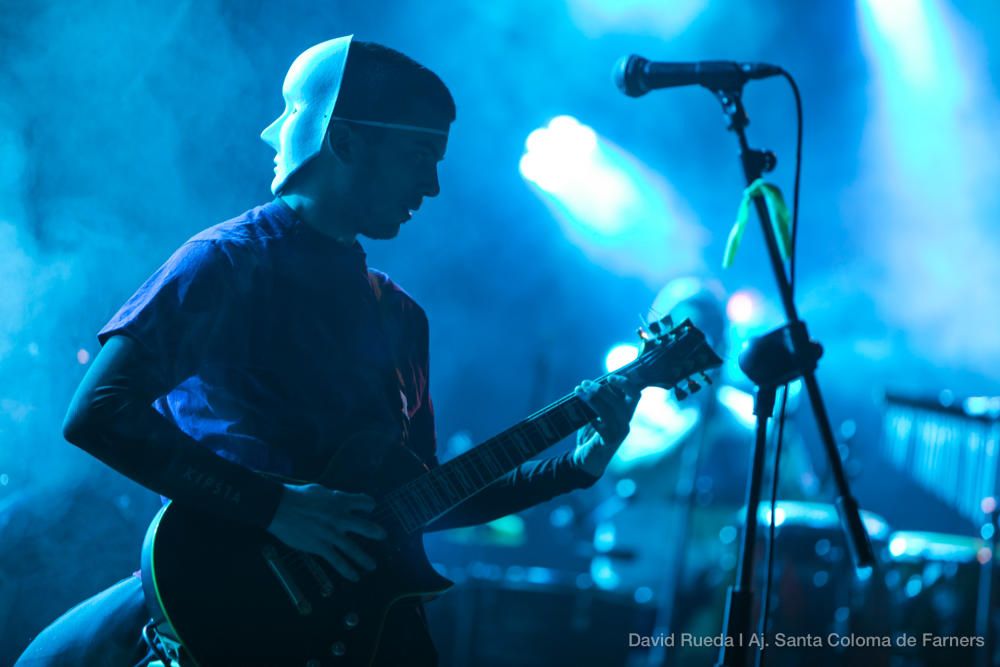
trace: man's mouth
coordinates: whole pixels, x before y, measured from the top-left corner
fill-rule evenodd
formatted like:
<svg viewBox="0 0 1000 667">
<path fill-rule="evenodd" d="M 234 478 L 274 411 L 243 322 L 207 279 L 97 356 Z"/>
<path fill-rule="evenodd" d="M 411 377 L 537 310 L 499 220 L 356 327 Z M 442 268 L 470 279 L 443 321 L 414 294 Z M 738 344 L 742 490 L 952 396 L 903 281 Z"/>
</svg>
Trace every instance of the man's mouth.
<svg viewBox="0 0 1000 667">
<path fill-rule="evenodd" d="M 408 205 L 404 207 L 406 214 L 405 219 L 407 220 L 411 219 L 416 212 L 420 206 L 420 201 L 414 205 Z"/>
</svg>

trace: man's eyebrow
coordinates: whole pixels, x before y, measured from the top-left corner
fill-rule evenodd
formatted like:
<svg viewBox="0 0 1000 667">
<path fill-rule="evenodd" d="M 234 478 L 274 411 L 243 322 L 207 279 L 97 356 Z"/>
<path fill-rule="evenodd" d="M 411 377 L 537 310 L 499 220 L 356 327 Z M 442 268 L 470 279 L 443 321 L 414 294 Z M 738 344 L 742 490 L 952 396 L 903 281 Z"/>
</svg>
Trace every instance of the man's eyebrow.
<svg viewBox="0 0 1000 667">
<path fill-rule="evenodd" d="M 421 137 L 415 138 L 415 142 L 420 148 L 425 148 L 432 152 L 438 159 L 442 159 L 444 151 L 441 149 L 440 145 L 432 140 Z"/>
</svg>

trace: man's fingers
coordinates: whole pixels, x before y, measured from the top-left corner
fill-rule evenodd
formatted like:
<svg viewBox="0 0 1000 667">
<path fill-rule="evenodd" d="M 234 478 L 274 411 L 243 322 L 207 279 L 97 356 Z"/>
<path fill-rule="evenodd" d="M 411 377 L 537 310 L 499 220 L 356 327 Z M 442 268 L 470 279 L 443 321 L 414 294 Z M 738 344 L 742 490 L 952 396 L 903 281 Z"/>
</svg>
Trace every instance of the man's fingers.
<svg viewBox="0 0 1000 667">
<path fill-rule="evenodd" d="M 346 499 L 349 510 L 353 511 L 370 512 L 375 508 L 376 504 L 373 498 L 365 494 L 356 494 L 339 492 Z"/>
<path fill-rule="evenodd" d="M 599 391 L 591 398 L 592 406 L 601 418 L 605 422 L 626 420 L 629 415 L 630 407 L 626 398 L 613 389 L 607 387 L 607 389 Z"/>
<path fill-rule="evenodd" d="M 585 380 L 573 391 L 596 413 L 596 419 L 591 422 L 593 426 L 605 442 L 617 442 L 623 440 L 629 430 L 629 425 L 637 404 L 638 391 L 624 375 L 609 375 L 603 383 Z"/>
<path fill-rule="evenodd" d="M 641 390 L 628 379 L 624 376 L 615 374 L 608 377 L 608 386 L 625 400 L 626 403 L 632 403 L 638 400 Z"/>
<path fill-rule="evenodd" d="M 387 538 L 387 533 L 380 525 L 365 519 L 350 516 L 336 520 L 337 528 L 343 532 L 349 532 L 357 534 L 370 539 L 381 540 Z"/>
<path fill-rule="evenodd" d="M 360 580 L 359 573 L 331 546 L 327 546 L 323 551 L 322 555 L 339 574 L 350 581 L 357 582 Z"/>
<path fill-rule="evenodd" d="M 369 571 L 374 570 L 376 566 L 375 560 L 367 554 L 351 539 L 341 534 L 334 533 L 331 537 L 331 542 L 340 552 L 365 569 Z"/>
</svg>

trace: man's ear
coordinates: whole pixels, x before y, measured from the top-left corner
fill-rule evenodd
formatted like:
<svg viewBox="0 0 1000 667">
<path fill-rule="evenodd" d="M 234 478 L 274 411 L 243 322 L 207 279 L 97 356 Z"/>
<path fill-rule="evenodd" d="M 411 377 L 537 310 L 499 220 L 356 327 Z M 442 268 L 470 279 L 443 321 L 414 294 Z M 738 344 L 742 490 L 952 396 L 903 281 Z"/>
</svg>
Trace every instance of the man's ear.
<svg viewBox="0 0 1000 667">
<path fill-rule="evenodd" d="M 351 164 L 356 158 L 358 148 L 357 144 L 359 137 L 347 123 L 335 122 L 329 126 L 326 138 L 327 148 L 335 158 L 344 163 Z"/>
</svg>

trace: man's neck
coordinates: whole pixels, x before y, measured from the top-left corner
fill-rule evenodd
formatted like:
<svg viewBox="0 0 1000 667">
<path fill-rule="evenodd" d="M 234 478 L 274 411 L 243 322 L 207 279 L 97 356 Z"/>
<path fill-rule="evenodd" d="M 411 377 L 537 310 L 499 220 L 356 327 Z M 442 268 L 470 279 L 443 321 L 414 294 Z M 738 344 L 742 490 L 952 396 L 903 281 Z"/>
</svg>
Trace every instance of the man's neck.
<svg viewBox="0 0 1000 667">
<path fill-rule="evenodd" d="M 297 192 L 280 193 L 279 198 L 308 226 L 344 245 L 350 246 L 355 243 L 357 234 L 346 222 L 349 217 L 335 211 L 331 207 L 325 206 L 317 199 L 306 194 Z"/>
</svg>

